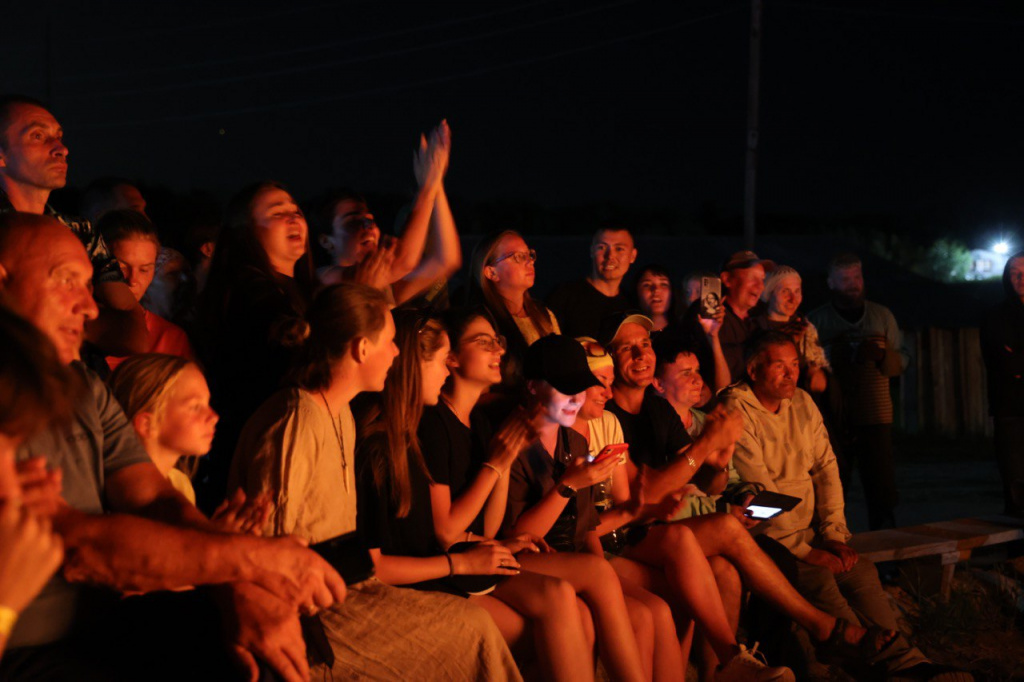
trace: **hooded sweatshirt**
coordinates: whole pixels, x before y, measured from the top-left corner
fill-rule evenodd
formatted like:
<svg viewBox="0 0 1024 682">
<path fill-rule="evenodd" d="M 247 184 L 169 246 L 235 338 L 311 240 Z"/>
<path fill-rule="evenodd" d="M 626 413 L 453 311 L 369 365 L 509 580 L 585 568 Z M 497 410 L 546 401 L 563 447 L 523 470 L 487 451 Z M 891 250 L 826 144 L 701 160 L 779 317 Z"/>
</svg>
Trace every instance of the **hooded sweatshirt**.
<svg viewBox="0 0 1024 682">
<path fill-rule="evenodd" d="M 805 557 L 813 546 L 831 540 L 845 543 L 851 536 L 845 520 L 843 492 L 836 461 L 821 415 L 808 393 L 798 388 L 793 398 L 783 400 L 777 413 L 770 412 L 763 406 L 746 382 L 728 388 L 727 396 L 744 416 L 743 433 L 736 447 L 732 462 L 745 482 L 760 482 L 768 490 L 800 498 L 801 502 L 791 511 L 783 513 L 767 522 L 766 534 L 782 544 L 799 558 Z"/>
<path fill-rule="evenodd" d="M 1024 257 L 1024 251 L 1009 258 L 1003 274 L 1003 285 L 1006 296 L 1004 300 L 987 314 L 982 322 L 980 331 L 982 352 L 986 368 L 990 415 L 996 417 L 1024 417 L 1024 344 L 1024 304 L 1014 290 L 1009 277 L 1010 262 Z"/>
</svg>

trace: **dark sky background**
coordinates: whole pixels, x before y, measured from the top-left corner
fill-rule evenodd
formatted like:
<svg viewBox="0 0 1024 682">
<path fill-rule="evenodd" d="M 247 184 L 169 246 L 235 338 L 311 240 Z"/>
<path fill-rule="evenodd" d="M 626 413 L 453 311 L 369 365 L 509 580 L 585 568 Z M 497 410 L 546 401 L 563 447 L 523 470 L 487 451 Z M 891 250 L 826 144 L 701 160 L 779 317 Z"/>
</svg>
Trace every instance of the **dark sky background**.
<svg viewBox="0 0 1024 682">
<path fill-rule="evenodd" d="M 603 203 L 690 215 L 738 216 L 742 211 L 750 6 L 748 1 L 539 0 L 501 3 L 303 2 L 59 2 L 7 7 L 1 66 L 5 89 L 47 98 L 66 131 L 74 186 L 109 173 L 181 191 L 202 187 L 224 198 L 250 180 L 277 177 L 303 196 L 339 183 L 381 192 L 406 192 L 412 188 L 411 153 L 420 132 L 447 116 L 455 142 L 448 183 L 450 195 L 467 204 L 519 200 L 553 208 Z M 784 229 L 786 221 L 885 215 L 912 229 L 954 233 L 969 242 L 995 231 L 1019 230 L 1024 216 L 1024 146 L 1018 129 L 1024 119 L 1024 4 L 973 0 L 917 2 L 764 0 L 758 209 Z"/>
</svg>

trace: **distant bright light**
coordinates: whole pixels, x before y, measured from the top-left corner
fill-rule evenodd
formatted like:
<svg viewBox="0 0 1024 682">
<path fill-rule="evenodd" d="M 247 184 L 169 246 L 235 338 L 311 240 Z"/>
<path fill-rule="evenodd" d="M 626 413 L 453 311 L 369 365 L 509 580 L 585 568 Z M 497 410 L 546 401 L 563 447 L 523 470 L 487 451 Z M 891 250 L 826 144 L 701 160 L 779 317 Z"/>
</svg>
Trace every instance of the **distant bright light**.
<svg viewBox="0 0 1024 682">
<path fill-rule="evenodd" d="M 1009 244 L 1004 240 L 993 244 L 991 249 L 994 253 L 1002 255 L 1008 254 L 1009 250 Z"/>
</svg>

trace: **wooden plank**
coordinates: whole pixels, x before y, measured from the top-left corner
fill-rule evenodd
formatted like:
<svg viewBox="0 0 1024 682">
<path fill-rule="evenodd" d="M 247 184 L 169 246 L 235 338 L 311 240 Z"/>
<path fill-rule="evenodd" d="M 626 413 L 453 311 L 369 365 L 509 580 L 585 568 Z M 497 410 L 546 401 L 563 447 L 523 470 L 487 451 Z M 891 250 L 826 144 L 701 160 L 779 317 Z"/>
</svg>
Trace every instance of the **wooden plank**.
<svg viewBox="0 0 1024 682">
<path fill-rule="evenodd" d="M 872 561 L 890 561 L 929 556 L 957 551 L 957 542 L 954 540 L 911 532 L 907 530 L 893 529 L 894 530 L 873 531 L 854 535 L 849 543 L 859 554 Z"/>
</svg>

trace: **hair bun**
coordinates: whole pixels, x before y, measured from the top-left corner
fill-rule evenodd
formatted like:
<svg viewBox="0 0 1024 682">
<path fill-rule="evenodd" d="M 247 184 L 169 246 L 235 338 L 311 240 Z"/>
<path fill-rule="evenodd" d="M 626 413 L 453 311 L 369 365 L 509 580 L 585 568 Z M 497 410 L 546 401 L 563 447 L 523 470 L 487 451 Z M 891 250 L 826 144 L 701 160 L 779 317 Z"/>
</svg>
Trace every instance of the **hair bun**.
<svg viewBox="0 0 1024 682">
<path fill-rule="evenodd" d="M 271 337 L 278 339 L 281 345 L 287 348 L 295 348 L 303 345 L 306 340 L 310 337 L 311 329 L 309 324 L 306 320 L 299 318 L 291 318 L 279 322 L 271 332 Z"/>
</svg>

